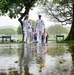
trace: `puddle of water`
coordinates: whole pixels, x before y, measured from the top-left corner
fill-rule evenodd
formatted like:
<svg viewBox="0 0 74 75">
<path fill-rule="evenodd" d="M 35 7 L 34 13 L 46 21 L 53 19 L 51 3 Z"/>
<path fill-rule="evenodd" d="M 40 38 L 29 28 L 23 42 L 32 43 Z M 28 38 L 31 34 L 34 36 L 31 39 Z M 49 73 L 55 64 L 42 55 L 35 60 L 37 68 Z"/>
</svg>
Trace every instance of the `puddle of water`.
<svg viewBox="0 0 74 75">
<path fill-rule="evenodd" d="M 74 58 L 72 57 L 74 57 L 73 52 L 73 48 L 74 50 L 73 44 L 70 48 L 67 44 L 54 43 L 44 44 L 33 43 L 35 44 L 9 44 L 3 45 L 5 44 L 0 45 L 0 75 L 62 75 L 60 74 L 65 75 L 72 75 L 74 74 L 73 71 L 73 62 Z"/>
</svg>

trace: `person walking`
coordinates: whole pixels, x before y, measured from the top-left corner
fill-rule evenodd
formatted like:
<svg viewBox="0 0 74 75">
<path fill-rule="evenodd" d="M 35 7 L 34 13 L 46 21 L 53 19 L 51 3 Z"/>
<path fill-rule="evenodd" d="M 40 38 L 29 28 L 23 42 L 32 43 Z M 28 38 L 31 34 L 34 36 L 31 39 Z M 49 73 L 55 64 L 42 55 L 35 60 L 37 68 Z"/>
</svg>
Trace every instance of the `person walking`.
<svg viewBox="0 0 74 75">
<path fill-rule="evenodd" d="M 30 43 L 31 31 L 32 31 L 31 26 L 32 28 L 32 22 L 28 19 L 29 17 L 30 16 L 26 15 L 23 22 L 23 26 L 24 36 L 24 42 Z"/>
<path fill-rule="evenodd" d="M 48 43 L 48 40 L 49 34 L 46 30 L 46 43 Z"/>
<path fill-rule="evenodd" d="M 39 19 L 36 21 L 36 26 L 37 38 L 37 42 L 41 43 L 42 37 L 43 32 L 44 33 L 45 26 L 44 21 L 40 18 L 43 16 L 39 15 L 38 16 Z"/>
</svg>

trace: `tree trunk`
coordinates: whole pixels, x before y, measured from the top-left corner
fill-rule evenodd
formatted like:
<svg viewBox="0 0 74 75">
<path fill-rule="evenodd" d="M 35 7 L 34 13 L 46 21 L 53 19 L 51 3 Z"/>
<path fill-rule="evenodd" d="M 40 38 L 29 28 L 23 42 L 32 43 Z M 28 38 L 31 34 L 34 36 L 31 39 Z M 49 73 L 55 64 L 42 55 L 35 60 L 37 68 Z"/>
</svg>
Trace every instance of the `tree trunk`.
<svg viewBox="0 0 74 75">
<path fill-rule="evenodd" d="M 65 40 L 67 41 L 68 40 L 74 40 L 74 2 L 73 5 L 73 19 L 71 29 L 69 34 Z"/>
</svg>

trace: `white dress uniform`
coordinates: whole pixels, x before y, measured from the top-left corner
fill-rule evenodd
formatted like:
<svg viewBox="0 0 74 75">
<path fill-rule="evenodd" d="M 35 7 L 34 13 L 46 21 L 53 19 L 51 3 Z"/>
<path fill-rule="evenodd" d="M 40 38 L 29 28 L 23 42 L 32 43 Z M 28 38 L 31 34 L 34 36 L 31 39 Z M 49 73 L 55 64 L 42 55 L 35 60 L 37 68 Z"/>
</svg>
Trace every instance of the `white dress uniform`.
<svg viewBox="0 0 74 75">
<path fill-rule="evenodd" d="M 35 37 L 34 39 L 35 31 L 33 27 L 32 29 L 32 43 L 36 42 L 35 41 Z"/>
<path fill-rule="evenodd" d="M 28 42 L 30 42 L 30 38 L 32 29 L 31 30 L 32 24 L 30 20 L 25 20 L 23 21 L 23 25 L 24 37 L 24 42 L 30 43 Z"/>
<path fill-rule="evenodd" d="M 37 38 L 37 42 L 41 43 L 42 33 L 44 33 L 45 25 L 43 20 L 37 20 L 36 22 L 36 26 Z"/>
</svg>

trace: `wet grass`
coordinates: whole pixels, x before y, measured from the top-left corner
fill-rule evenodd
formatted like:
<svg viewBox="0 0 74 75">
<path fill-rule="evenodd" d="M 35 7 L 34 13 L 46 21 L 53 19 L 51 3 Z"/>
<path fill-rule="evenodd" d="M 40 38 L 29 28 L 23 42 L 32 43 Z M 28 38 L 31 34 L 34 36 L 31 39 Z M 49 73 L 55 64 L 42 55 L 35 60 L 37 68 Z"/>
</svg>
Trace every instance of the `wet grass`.
<svg viewBox="0 0 74 75">
<path fill-rule="evenodd" d="M 25 42 L 0 42 L 0 44 L 23 44 Z"/>
<path fill-rule="evenodd" d="M 1 42 L 0 40 L 0 44 L 22 44 L 25 43 L 21 41 L 19 42 Z M 74 44 L 74 40 L 66 41 L 62 40 L 64 41 L 59 41 L 53 40 L 55 41 L 57 42 L 55 43 L 63 43 Z M 52 41 L 52 40 L 48 40 L 48 41 Z"/>
<path fill-rule="evenodd" d="M 74 40 L 67 41 L 63 40 L 65 41 L 57 41 L 57 43 L 74 43 Z"/>
</svg>

